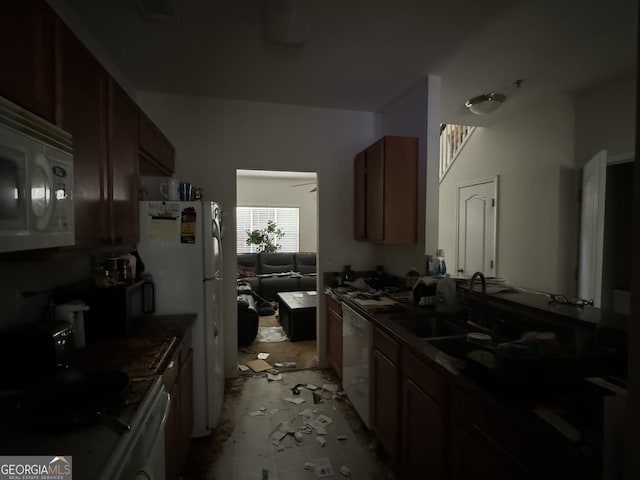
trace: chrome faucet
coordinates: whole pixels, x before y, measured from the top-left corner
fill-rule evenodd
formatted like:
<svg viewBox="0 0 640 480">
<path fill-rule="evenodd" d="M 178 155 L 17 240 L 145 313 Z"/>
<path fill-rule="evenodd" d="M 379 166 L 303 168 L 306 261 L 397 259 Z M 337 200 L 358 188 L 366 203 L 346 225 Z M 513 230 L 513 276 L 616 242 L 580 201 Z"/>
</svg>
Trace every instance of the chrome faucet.
<svg viewBox="0 0 640 480">
<path fill-rule="evenodd" d="M 478 271 L 479 272 L 475 272 L 471 278 L 469 287 L 469 291 L 470 293 L 474 292 L 474 288 L 476 280 L 479 278 L 481 282 L 482 289 L 482 293 L 486 295 L 486 281 L 485 277 L 483 273 Z"/>
</svg>

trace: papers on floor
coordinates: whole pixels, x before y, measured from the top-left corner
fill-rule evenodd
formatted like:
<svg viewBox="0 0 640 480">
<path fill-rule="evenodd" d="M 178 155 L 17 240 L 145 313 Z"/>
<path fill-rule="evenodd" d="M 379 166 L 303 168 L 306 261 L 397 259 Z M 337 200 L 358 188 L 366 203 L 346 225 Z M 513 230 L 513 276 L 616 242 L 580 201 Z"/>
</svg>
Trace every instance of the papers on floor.
<svg viewBox="0 0 640 480">
<path fill-rule="evenodd" d="M 266 360 L 270 355 L 269 353 L 258 353 L 257 356 L 257 358 L 262 360 Z"/>
<path fill-rule="evenodd" d="M 294 368 L 297 366 L 296 362 L 275 362 L 275 366 L 279 368 Z"/>
<path fill-rule="evenodd" d="M 282 399 L 285 401 L 294 404 L 300 404 L 306 401 L 304 398 L 298 397 L 295 398 L 291 397 L 287 397 Z"/>
<path fill-rule="evenodd" d="M 270 381 L 281 381 L 283 378 L 281 374 L 279 373 L 277 374 L 267 373 L 267 379 Z"/>
<path fill-rule="evenodd" d="M 243 364 L 238 364 L 238 369 L 242 372 L 248 371 L 249 369 L 250 368 Z"/>
</svg>

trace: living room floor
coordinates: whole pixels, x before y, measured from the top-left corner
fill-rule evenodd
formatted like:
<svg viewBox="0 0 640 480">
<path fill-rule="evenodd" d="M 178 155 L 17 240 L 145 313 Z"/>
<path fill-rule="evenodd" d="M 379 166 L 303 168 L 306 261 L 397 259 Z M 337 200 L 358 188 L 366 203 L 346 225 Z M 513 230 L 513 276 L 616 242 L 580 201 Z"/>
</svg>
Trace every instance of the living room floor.
<svg viewBox="0 0 640 480">
<path fill-rule="evenodd" d="M 274 315 L 259 317 L 259 330 L 256 339 L 251 345 L 239 347 L 238 354 L 238 363 L 242 365 L 251 360 L 257 359 L 257 353 L 268 353 L 269 357 L 265 360 L 273 366 L 277 363 L 295 362 L 296 367 L 279 368 L 282 372 L 313 368 L 317 366 L 317 347 L 316 340 L 311 340 L 292 342 L 285 336 L 283 341 L 273 341 L 269 342 L 259 341 L 260 338 L 268 335 L 260 335 L 266 331 L 278 331 L 277 311 Z M 247 372 L 240 372 L 241 375 L 254 375 L 250 370 Z"/>
</svg>

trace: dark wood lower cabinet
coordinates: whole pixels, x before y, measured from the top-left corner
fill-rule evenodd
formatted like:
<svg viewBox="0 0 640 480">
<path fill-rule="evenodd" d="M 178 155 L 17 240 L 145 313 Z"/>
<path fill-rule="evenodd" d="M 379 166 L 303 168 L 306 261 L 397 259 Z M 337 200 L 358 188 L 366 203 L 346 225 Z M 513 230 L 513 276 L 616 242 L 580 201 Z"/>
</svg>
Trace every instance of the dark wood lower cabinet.
<svg viewBox="0 0 640 480">
<path fill-rule="evenodd" d="M 447 412 L 428 394 L 429 390 L 420 384 L 426 377 L 411 378 L 405 376 L 403 380 L 402 396 L 403 400 L 402 433 L 402 458 L 401 469 L 403 478 L 408 479 L 426 478 L 437 480 L 446 478 L 447 470 Z M 409 352 L 409 362 L 421 362 Z M 431 368 L 424 364 L 421 368 Z"/>
<path fill-rule="evenodd" d="M 375 349 L 373 356 L 373 369 L 374 373 L 373 384 L 373 393 L 374 397 L 373 408 L 373 428 L 379 441 L 382 445 L 393 463 L 397 463 L 399 451 L 400 427 L 399 421 L 400 405 L 400 376 L 399 367 L 379 350 Z"/>
<path fill-rule="evenodd" d="M 170 409 L 165 428 L 165 448 L 166 476 L 167 480 L 175 480 L 179 478 L 185 461 L 193 427 L 193 352 L 190 348 L 184 357 L 181 351 L 177 352 L 171 368 L 177 368 L 178 372 L 173 385 L 166 385 L 169 390 L 171 401 Z"/>
<path fill-rule="evenodd" d="M 326 311 L 327 337 L 327 359 L 329 363 L 334 369 L 341 380 L 342 378 L 343 354 L 342 350 L 343 348 L 342 310 L 340 302 L 335 299 L 331 296 L 327 294 L 325 295 Z"/>
</svg>

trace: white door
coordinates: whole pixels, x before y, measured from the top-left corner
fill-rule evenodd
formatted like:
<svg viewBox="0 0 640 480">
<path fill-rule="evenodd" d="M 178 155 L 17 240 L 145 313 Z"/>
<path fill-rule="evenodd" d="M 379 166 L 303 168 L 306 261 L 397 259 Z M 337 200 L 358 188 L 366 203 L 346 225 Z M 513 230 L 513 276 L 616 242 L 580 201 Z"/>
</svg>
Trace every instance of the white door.
<svg viewBox="0 0 640 480">
<path fill-rule="evenodd" d="M 604 230 L 606 180 L 607 152 L 603 150 L 597 153 L 583 168 L 582 189 L 581 218 L 578 297 L 588 300 L 592 299 L 595 307 L 600 307 L 601 303 L 603 259 Z"/>
<path fill-rule="evenodd" d="M 497 199 L 497 176 L 495 179 L 458 187 L 458 197 L 457 260 L 457 273 L 471 275 L 477 271 L 481 271 L 487 276 L 497 276 L 496 253 L 496 221 Z"/>
</svg>

